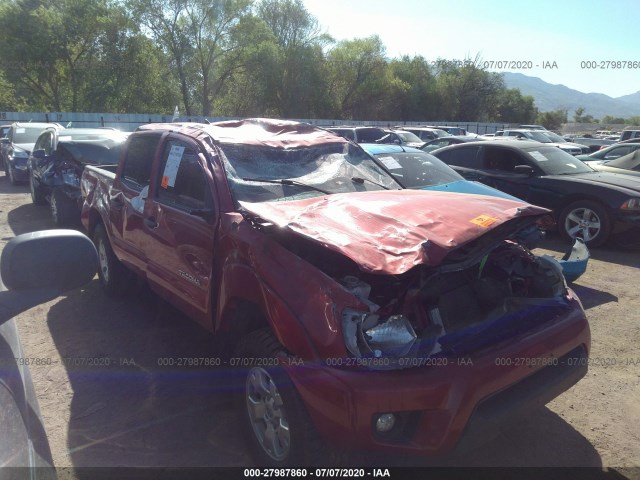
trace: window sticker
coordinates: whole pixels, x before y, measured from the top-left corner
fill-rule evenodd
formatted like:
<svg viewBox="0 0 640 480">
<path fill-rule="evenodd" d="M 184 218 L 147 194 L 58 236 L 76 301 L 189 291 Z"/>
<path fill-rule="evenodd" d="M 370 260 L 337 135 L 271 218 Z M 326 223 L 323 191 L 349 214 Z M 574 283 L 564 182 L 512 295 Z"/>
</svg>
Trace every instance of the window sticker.
<svg viewBox="0 0 640 480">
<path fill-rule="evenodd" d="M 161 187 L 166 189 L 169 187 L 174 187 L 177 174 L 183 155 L 185 148 L 185 146 L 173 145 L 169 153 L 166 163 L 161 183 Z"/>
<path fill-rule="evenodd" d="M 15 133 L 20 134 L 22 134 L 26 132 L 26 129 L 24 128 L 16 128 Z"/>
<path fill-rule="evenodd" d="M 58 141 L 70 141 L 72 140 L 72 136 L 60 136 L 59 138 L 58 136 Z"/>
<path fill-rule="evenodd" d="M 489 227 L 496 222 L 497 222 L 497 219 L 489 216 L 487 215 L 481 215 L 469 221 L 474 224 L 475 224 L 484 228 L 488 228 Z"/>
<path fill-rule="evenodd" d="M 548 161 L 548 160 L 543 154 L 538 151 L 533 151 L 529 152 L 533 158 L 540 162 Z"/>
<path fill-rule="evenodd" d="M 378 157 L 378 158 L 383 164 L 386 168 L 390 170 L 397 169 L 402 169 L 402 166 L 398 163 L 396 159 L 392 157 Z"/>
</svg>

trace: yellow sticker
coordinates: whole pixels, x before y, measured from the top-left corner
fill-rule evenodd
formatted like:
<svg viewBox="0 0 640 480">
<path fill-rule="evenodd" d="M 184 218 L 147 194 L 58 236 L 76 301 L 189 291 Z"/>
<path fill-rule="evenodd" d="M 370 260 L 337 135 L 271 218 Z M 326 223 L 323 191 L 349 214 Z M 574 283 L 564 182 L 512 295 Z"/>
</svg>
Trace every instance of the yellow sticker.
<svg viewBox="0 0 640 480">
<path fill-rule="evenodd" d="M 166 175 L 165 174 L 162 178 L 161 185 L 162 188 L 167 189 L 168 187 L 169 181 L 169 177 Z"/>
<path fill-rule="evenodd" d="M 469 221 L 472 223 L 480 226 L 484 228 L 488 228 L 489 227 L 496 222 L 497 222 L 497 219 L 489 216 L 487 215 L 481 215 Z"/>
</svg>

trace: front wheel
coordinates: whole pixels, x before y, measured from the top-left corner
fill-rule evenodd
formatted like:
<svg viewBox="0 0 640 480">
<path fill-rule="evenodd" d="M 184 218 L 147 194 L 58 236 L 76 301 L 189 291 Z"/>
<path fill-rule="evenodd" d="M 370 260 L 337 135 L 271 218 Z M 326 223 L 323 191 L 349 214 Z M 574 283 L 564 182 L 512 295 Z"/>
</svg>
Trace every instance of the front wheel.
<svg viewBox="0 0 640 480">
<path fill-rule="evenodd" d="M 133 273 L 127 270 L 117 258 L 112 249 L 103 224 L 96 225 L 93 240 L 98 253 L 99 263 L 99 269 L 98 273 L 100 281 L 105 292 L 110 296 L 116 296 L 121 295 L 133 285 L 134 278 Z"/>
<path fill-rule="evenodd" d="M 237 352 L 238 357 L 246 361 L 242 371 L 243 375 L 242 398 L 238 404 L 243 425 L 258 465 L 263 466 L 280 467 L 300 465 L 316 465 L 322 462 L 323 444 L 312 424 L 303 402 L 283 367 L 278 365 L 277 358 L 284 358 L 285 352 L 270 330 L 266 328 L 252 332 L 242 339 Z"/>
<path fill-rule="evenodd" d="M 582 238 L 589 247 L 596 247 L 602 245 L 607 241 L 611 230 L 611 222 L 608 214 L 606 210 L 601 204 L 588 200 L 580 200 L 572 203 L 563 210 L 560 215 L 558 225 L 561 233 L 564 237 L 572 240 L 576 238 Z"/>
<path fill-rule="evenodd" d="M 41 186 L 39 185 L 37 181 L 34 177 L 32 172 L 30 169 L 29 175 L 30 191 L 32 202 L 36 205 L 42 205 L 46 204 L 46 198 Z"/>
<path fill-rule="evenodd" d="M 18 185 L 18 183 L 19 183 L 15 177 L 15 173 L 14 169 L 9 162 L 8 164 L 7 162 L 6 168 L 7 174 L 11 185 Z"/>
</svg>

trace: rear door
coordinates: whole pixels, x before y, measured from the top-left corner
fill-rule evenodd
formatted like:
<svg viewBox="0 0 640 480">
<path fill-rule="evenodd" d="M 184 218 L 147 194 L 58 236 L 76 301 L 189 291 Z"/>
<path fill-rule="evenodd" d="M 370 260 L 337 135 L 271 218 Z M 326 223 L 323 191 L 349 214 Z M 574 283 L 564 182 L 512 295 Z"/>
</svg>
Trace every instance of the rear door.
<svg viewBox="0 0 640 480">
<path fill-rule="evenodd" d="M 147 276 L 153 288 L 206 327 L 211 328 L 210 314 L 211 304 L 210 286 L 217 216 L 212 193 L 213 179 L 207 167 L 206 154 L 196 142 L 189 138 L 178 134 L 171 134 L 163 146 L 157 172 L 154 177 L 144 221 L 147 234 L 150 242 L 147 251 Z"/>
</svg>

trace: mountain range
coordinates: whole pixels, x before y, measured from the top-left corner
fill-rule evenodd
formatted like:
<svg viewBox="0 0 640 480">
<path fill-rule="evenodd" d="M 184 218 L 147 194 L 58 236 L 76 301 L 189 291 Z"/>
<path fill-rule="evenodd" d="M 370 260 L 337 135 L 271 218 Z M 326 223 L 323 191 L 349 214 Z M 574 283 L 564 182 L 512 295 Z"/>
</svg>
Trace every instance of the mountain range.
<svg viewBox="0 0 640 480">
<path fill-rule="evenodd" d="M 509 88 L 518 88 L 523 96 L 532 96 L 538 109 L 543 112 L 564 109 L 568 110 L 568 117 L 572 118 L 573 112 L 581 106 L 585 109 L 584 114 L 599 118 L 609 115 L 616 117 L 627 118 L 633 116 L 640 115 L 640 92 L 615 98 L 599 93 L 584 93 L 567 87 L 563 85 L 556 85 L 548 83 L 536 77 L 527 76 L 519 73 L 503 72 L 504 84 Z"/>
</svg>

